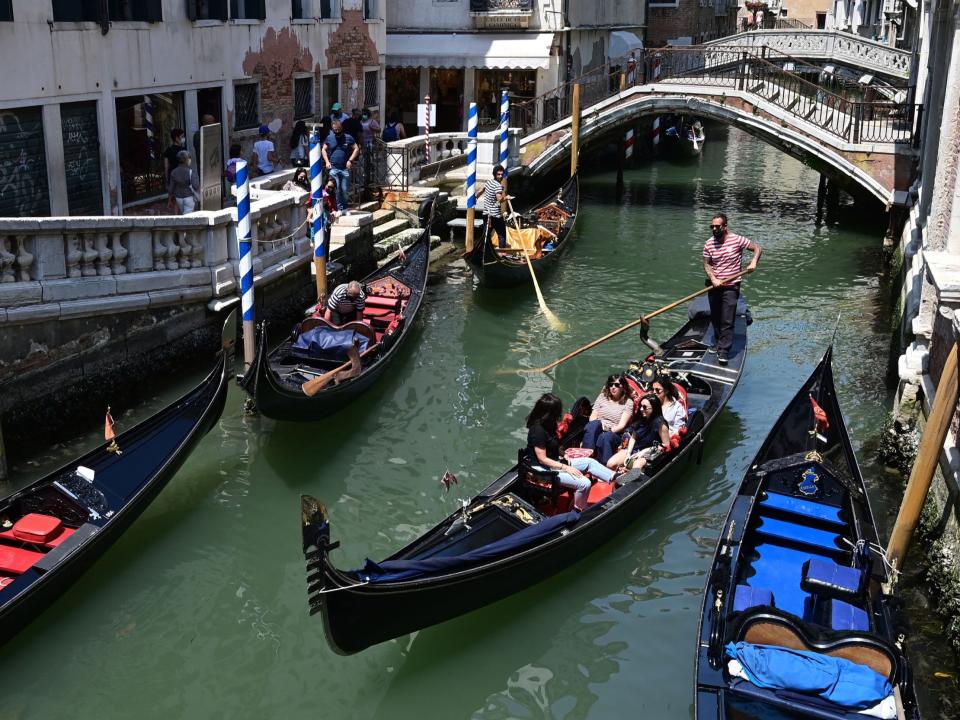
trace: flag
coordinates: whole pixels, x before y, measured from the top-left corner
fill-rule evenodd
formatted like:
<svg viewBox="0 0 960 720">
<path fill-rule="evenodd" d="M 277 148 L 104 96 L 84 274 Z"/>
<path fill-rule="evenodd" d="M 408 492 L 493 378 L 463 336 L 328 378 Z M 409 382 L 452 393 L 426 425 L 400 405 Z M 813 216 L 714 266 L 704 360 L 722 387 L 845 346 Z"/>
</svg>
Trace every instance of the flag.
<svg viewBox="0 0 960 720">
<path fill-rule="evenodd" d="M 452 484 L 459 484 L 457 479 L 449 470 L 444 473 L 440 481 L 444 486 L 448 493 Z"/>
<path fill-rule="evenodd" d="M 812 407 L 816 432 L 825 433 L 829 430 L 829 421 L 825 412 L 812 395 L 809 396 Z"/>
</svg>

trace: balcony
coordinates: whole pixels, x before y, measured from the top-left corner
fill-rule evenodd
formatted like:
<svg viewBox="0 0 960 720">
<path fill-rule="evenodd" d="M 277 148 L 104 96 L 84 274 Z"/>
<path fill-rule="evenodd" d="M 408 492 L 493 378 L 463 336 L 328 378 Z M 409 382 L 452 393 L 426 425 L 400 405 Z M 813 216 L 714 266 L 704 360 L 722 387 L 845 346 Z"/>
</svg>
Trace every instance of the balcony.
<svg viewBox="0 0 960 720">
<path fill-rule="evenodd" d="M 533 13 L 533 0 L 470 0 L 470 14 L 474 21 L 475 26 L 479 29 L 528 29 Z"/>
</svg>

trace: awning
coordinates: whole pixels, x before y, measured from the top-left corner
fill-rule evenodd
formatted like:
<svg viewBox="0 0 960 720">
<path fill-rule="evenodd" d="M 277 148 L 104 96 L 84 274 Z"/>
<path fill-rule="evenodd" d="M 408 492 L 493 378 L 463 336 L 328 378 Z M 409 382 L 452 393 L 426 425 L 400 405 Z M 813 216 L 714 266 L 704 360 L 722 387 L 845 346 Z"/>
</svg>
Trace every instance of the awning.
<svg viewBox="0 0 960 720">
<path fill-rule="evenodd" d="M 554 33 L 522 33 L 500 34 L 477 33 L 451 34 L 397 34 L 387 33 L 386 67 L 478 68 L 507 69 L 547 69 L 550 61 L 550 51 L 554 38 Z"/>
<path fill-rule="evenodd" d="M 616 59 L 625 56 L 633 51 L 643 51 L 643 41 L 632 32 L 626 31 L 614 31 L 610 33 L 609 50 L 608 55 L 610 59 Z"/>
</svg>

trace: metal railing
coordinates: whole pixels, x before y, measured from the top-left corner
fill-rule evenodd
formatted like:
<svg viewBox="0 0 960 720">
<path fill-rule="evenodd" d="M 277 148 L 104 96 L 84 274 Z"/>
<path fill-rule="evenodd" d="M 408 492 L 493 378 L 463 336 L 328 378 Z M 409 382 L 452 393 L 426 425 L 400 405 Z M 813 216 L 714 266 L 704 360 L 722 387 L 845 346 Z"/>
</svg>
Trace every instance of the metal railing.
<svg viewBox="0 0 960 720">
<path fill-rule="evenodd" d="M 533 0 L 470 0 L 470 12 L 489 12 L 502 11 L 531 12 L 533 8 Z"/>
<path fill-rule="evenodd" d="M 774 25 L 774 29 L 783 29 L 806 30 L 813 29 L 813 26 L 793 18 L 778 18 Z"/>
</svg>

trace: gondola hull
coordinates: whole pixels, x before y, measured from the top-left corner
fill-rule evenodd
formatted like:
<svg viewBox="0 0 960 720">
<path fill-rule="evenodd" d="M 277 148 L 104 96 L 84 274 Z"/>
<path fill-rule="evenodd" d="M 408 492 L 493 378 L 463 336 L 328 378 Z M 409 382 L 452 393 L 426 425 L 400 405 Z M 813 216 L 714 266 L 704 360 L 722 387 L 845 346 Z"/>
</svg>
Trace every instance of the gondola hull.
<svg viewBox="0 0 960 720">
<path fill-rule="evenodd" d="M 869 499 L 843 419 L 833 382 L 831 348 L 778 420 L 744 476 L 724 524 L 705 591 L 697 637 L 695 715 L 700 720 L 779 717 L 842 720 L 867 717 L 854 709 L 884 703 L 886 712 L 910 720 L 920 719 L 903 644 L 905 631 L 897 600 L 886 594 L 890 577 L 884 563 Z M 857 697 L 858 706 L 835 690 L 848 684 L 826 680 L 814 689 L 810 672 L 784 671 L 785 663 L 796 663 L 796 650 L 805 653 L 834 673 L 858 673 L 860 694 L 886 683 L 888 695 Z M 764 668 L 750 663 L 759 653 L 765 656 Z M 819 677 L 829 678 L 828 670 L 818 664 Z M 777 668 L 777 677 L 763 674 L 767 668 Z"/>
<path fill-rule="evenodd" d="M 335 385 L 329 385 L 313 396 L 307 396 L 298 385 L 284 382 L 279 376 L 271 357 L 279 351 L 268 351 L 266 325 L 261 325 L 255 361 L 240 383 L 254 399 L 257 411 L 265 417 L 287 421 L 309 421 L 321 419 L 337 412 L 362 394 L 382 376 L 413 330 L 416 317 L 424 298 L 429 265 L 430 231 L 428 226 L 407 252 L 405 264 L 400 265 L 393 263 L 377 270 L 361 282 L 366 283 L 379 279 L 393 277 L 407 285 L 411 291 L 410 299 L 404 312 L 405 322 L 399 334 L 385 350 L 379 351 L 368 361 L 364 361 L 363 370 L 358 376 Z"/>
<path fill-rule="evenodd" d="M 699 461 L 704 436 L 738 383 L 746 353 L 746 316 L 739 315 L 736 324 L 736 340 L 728 367 L 718 366 L 715 356 L 705 352 L 706 345 L 692 351 L 689 339 L 703 338 L 708 319 L 693 320 L 665 344 L 664 364 L 699 378 L 703 388 L 700 422 L 694 423 L 682 445 L 648 476 L 636 471 L 605 500 L 584 510 L 572 526 L 529 547 L 486 562 L 449 573 L 396 582 L 363 582 L 357 572 L 340 572 L 329 560 L 329 553 L 336 545 L 329 542 L 329 524 L 304 516 L 304 542 L 308 565 L 312 612 L 322 612 L 327 640 L 337 652 L 350 655 L 374 644 L 450 619 L 525 589 L 573 565 L 628 526 L 672 486 L 677 474 L 691 462 Z M 472 508 L 507 495 L 518 484 L 518 466 L 514 466 L 471 501 Z M 389 559 L 414 558 L 435 539 L 447 535 L 457 522 L 456 513 Z"/>
<path fill-rule="evenodd" d="M 512 287 L 531 282 L 530 271 L 522 254 L 510 260 L 499 257 L 486 237 L 486 229 L 480 234 L 473 252 L 464 258 L 482 286 L 492 288 Z M 531 261 L 534 271 L 538 273 L 549 270 L 557 265 L 561 255 L 570 243 L 579 203 L 579 178 L 575 174 L 560 189 L 557 194 L 534 208 L 534 212 L 557 202 L 565 209 L 571 211 L 571 215 L 560 229 L 554 242 L 555 250 Z"/>
<path fill-rule="evenodd" d="M 4 518 L 25 511 L 63 514 L 76 521 L 69 536 L 0 590 L 0 642 L 6 642 L 67 591 L 73 582 L 91 566 L 139 516 L 164 488 L 203 437 L 218 421 L 226 401 L 231 354 L 225 349 L 213 370 L 199 386 L 176 402 L 116 438 L 121 454 L 109 452 L 105 444 L 0 502 Z M 94 480 L 84 489 L 91 504 L 70 491 L 77 488 L 74 472 L 79 465 L 95 471 Z M 8 530 L 2 541 L 5 552 L 32 553 L 43 546 L 21 542 Z M 229 320 L 223 335 L 232 343 L 235 324 Z"/>
</svg>

